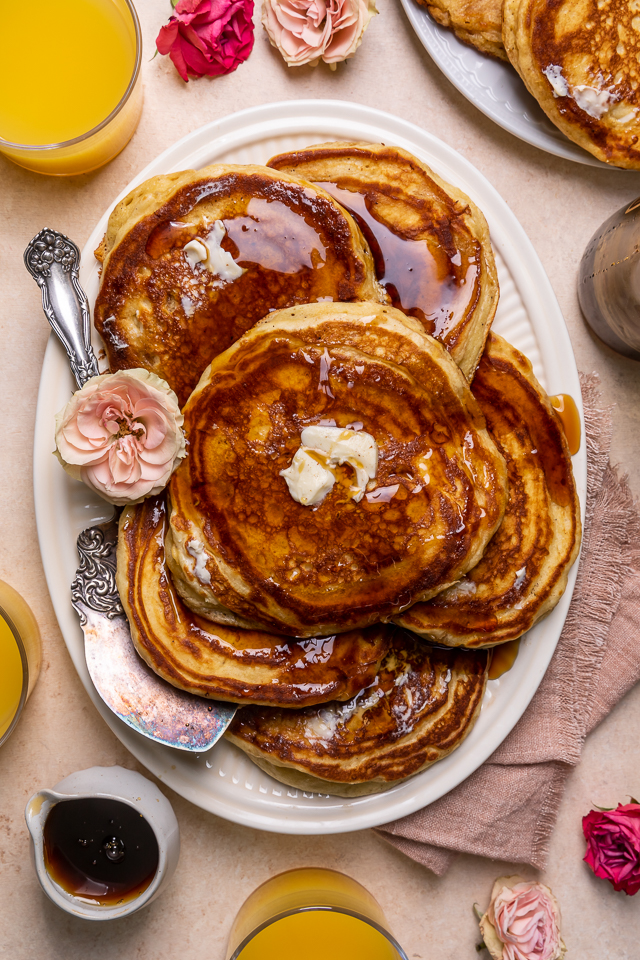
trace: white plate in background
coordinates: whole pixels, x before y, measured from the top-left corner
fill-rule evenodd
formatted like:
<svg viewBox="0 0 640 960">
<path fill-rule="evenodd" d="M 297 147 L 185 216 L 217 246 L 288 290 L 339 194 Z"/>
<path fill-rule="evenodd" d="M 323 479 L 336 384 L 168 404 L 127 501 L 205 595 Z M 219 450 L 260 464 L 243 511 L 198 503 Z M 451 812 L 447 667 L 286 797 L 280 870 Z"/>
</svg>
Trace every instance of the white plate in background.
<svg viewBox="0 0 640 960">
<path fill-rule="evenodd" d="M 611 165 L 603 163 L 568 138 L 549 119 L 529 92 L 514 68 L 509 63 L 484 54 L 459 40 L 450 29 L 440 26 L 416 0 L 401 0 L 406 14 L 419 39 L 433 60 L 454 86 L 488 117 L 504 129 L 526 142 L 558 157 L 597 167 L 612 169 Z"/>
<path fill-rule="evenodd" d="M 463 744 L 449 756 L 402 785 L 378 795 L 348 799 L 305 793 L 275 782 L 225 740 L 198 758 L 145 739 L 115 717 L 97 695 L 86 668 L 82 630 L 70 603 L 70 586 L 78 565 L 75 543 L 79 531 L 110 516 L 112 509 L 80 483 L 70 479 L 51 454 L 54 447 L 54 413 L 66 403 L 74 387 L 65 352 L 52 334 L 45 354 L 39 392 L 34 447 L 34 490 L 38 533 L 47 582 L 63 636 L 76 669 L 97 710 L 119 739 L 146 768 L 185 798 L 219 816 L 249 826 L 281 833 L 318 834 L 349 831 L 377 825 L 407 815 L 442 796 L 469 776 L 496 749 L 522 715 L 542 679 L 562 630 L 575 580 L 576 568 L 571 571 L 567 591 L 554 611 L 524 637 L 514 668 L 497 681 L 490 681 L 479 720 Z M 149 164 L 130 184 L 99 219 L 83 251 L 80 279 L 93 306 L 98 288 L 98 265 L 92 254 L 104 234 L 110 209 L 135 186 L 152 175 L 219 162 L 265 163 L 273 154 L 328 140 L 357 140 L 398 144 L 421 158 L 444 178 L 462 189 L 481 207 L 489 223 L 499 272 L 501 298 L 493 328 L 531 358 L 536 374 L 549 393 L 571 393 L 582 415 L 579 379 L 567 329 L 557 301 L 537 254 L 512 212 L 489 182 L 461 155 L 417 126 L 375 109 L 341 101 L 312 100 L 278 103 L 245 110 L 192 132 Z M 586 486 L 586 456 L 584 443 L 574 461 L 578 493 L 584 506 Z"/>
</svg>

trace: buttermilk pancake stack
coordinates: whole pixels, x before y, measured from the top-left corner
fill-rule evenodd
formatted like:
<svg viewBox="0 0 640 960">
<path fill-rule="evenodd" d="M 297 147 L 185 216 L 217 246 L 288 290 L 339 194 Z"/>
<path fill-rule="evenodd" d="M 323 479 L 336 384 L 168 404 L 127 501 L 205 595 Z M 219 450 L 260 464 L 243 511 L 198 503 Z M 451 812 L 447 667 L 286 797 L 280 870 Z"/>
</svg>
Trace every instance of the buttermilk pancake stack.
<svg viewBox="0 0 640 960">
<path fill-rule="evenodd" d="M 240 704 L 226 737 L 277 780 L 303 789 L 354 797 L 385 790 L 448 755 L 469 734 L 481 708 L 493 646 L 520 636 L 557 604 L 580 546 L 580 520 L 569 452 L 560 421 L 522 354 L 489 331 L 498 301 L 497 277 L 486 221 L 470 200 L 405 151 L 384 145 L 331 143 L 272 158 L 268 167 L 221 165 L 150 179 L 117 206 L 97 255 L 104 265 L 95 317 L 112 369 L 142 366 L 165 378 L 182 399 L 188 454 L 163 494 L 123 510 L 120 520 L 116 579 L 136 650 L 160 677 L 191 694 Z"/>
<path fill-rule="evenodd" d="M 573 141 L 603 161 L 623 168 L 640 169 L 640 25 L 636 0 L 584 0 L 580 5 L 571 0 L 505 0 L 501 3 L 490 0 L 417 0 L 425 4 L 438 22 L 453 29 L 460 39 L 487 53 L 509 60 L 551 121 Z"/>
</svg>

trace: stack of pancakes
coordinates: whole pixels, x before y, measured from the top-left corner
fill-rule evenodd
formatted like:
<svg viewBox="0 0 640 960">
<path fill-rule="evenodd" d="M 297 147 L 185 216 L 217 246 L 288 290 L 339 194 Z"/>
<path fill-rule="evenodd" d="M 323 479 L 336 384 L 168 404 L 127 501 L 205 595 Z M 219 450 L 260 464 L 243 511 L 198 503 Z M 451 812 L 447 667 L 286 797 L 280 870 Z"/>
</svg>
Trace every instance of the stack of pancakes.
<svg viewBox="0 0 640 960">
<path fill-rule="evenodd" d="M 485 53 L 510 61 L 551 121 L 572 140 L 602 161 L 624 168 L 640 169 L 640 24 L 636 0 L 584 0 L 580 5 L 570 0 L 417 0 L 427 8 L 437 22 L 452 29 L 460 39 Z"/>
<path fill-rule="evenodd" d="M 275 778 L 298 787 L 353 797 L 386 789 L 451 753 L 469 732 L 480 710 L 493 646 L 519 637 L 558 602 L 579 547 L 580 522 L 570 457 L 560 422 L 525 357 L 490 331 L 499 293 L 486 221 L 471 201 L 407 152 L 381 144 L 326 144 L 274 158 L 267 167 L 220 165 L 149 180 L 117 206 L 98 254 L 104 267 L 94 316 L 113 369 L 142 366 L 164 377 L 181 397 L 189 452 L 164 494 L 122 511 L 116 578 L 137 651 L 163 679 L 192 694 L 241 704 L 227 736 Z M 295 493 L 300 454 L 328 481 L 312 498 Z M 328 460 L 322 437 L 343 453 Z"/>
</svg>

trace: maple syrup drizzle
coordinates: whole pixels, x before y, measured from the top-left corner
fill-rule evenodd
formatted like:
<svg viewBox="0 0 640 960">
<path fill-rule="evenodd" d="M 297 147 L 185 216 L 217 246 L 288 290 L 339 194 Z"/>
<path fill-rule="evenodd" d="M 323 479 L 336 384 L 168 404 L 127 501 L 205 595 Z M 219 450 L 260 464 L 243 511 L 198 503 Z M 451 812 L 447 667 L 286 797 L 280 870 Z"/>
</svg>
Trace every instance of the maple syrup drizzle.
<svg viewBox="0 0 640 960">
<path fill-rule="evenodd" d="M 492 654 L 488 676 L 489 681 L 497 679 L 510 670 L 515 662 L 519 651 L 520 638 L 492 648 Z"/>
<path fill-rule="evenodd" d="M 393 306 L 421 321 L 430 334 L 442 338 L 456 326 L 464 314 L 473 295 L 474 281 L 477 275 L 477 265 L 470 260 L 463 266 L 460 252 L 461 263 L 458 267 L 443 252 L 443 261 L 446 260 L 446 276 L 439 276 L 441 265 L 436 262 L 426 240 L 414 240 L 397 233 L 375 216 L 371 209 L 371 202 L 366 194 L 346 189 L 333 182 L 317 182 L 316 185 L 324 189 L 348 211 L 356 221 L 372 251 L 377 278 L 390 296 Z"/>
<path fill-rule="evenodd" d="M 285 274 L 297 274 L 304 270 L 320 269 L 326 263 L 327 251 L 321 238 L 314 227 L 300 214 L 281 201 L 252 197 L 247 206 L 246 215 L 223 220 L 228 237 L 223 240 L 223 247 L 229 250 L 236 261 L 246 268 L 255 263 L 263 269 Z"/>
<path fill-rule="evenodd" d="M 156 259 L 176 248 L 182 248 L 191 240 L 195 238 L 198 232 L 198 225 L 191 224 L 180 221 L 162 221 L 150 233 L 146 245 L 146 252 L 152 259 Z"/>
<path fill-rule="evenodd" d="M 152 828 L 136 809 L 119 800 L 89 797 L 59 801 L 52 807 L 46 819 L 43 832 L 46 869 L 52 879 L 68 893 L 85 901 L 105 905 L 113 905 L 132 900 L 147 888 L 155 876 L 159 861 L 158 844 Z"/>
<path fill-rule="evenodd" d="M 245 268 L 256 264 L 265 270 L 292 275 L 304 270 L 319 269 L 326 263 L 327 252 L 321 238 L 313 226 L 307 223 L 304 217 L 280 201 L 252 197 L 247 205 L 246 215 L 224 219 L 225 235 L 222 240 L 222 247 L 232 254 L 233 258 Z M 150 232 L 145 248 L 148 255 L 154 260 L 175 249 L 181 249 L 191 240 L 197 237 L 204 239 L 212 227 L 212 223 L 191 224 L 180 221 L 162 221 Z"/>
<path fill-rule="evenodd" d="M 581 429 L 579 413 L 575 402 L 571 396 L 567 394 L 559 394 L 550 397 L 551 402 L 561 421 L 567 441 L 571 455 L 574 456 L 579 451 L 581 442 Z"/>
</svg>

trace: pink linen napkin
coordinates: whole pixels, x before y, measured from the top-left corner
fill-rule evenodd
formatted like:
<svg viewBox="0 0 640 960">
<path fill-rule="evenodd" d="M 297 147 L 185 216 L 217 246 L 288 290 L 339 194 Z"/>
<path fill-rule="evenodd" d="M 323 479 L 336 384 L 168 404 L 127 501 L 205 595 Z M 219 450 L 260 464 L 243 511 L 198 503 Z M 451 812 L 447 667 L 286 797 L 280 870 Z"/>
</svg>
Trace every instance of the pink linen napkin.
<svg viewBox="0 0 640 960">
<path fill-rule="evenodd" d="M 377 833 L 410 857 L 440 875 L 446 871 L 459 851 L 543 868 L 569 769 L 579 762 L 583 740 L 640 677 L 640 515 L 625 479 L 619 477 L 609 462 L 611 412 L 600 408 L 599 378 L 595 375 L 581 377 L 585 416 L 588 465 L 588 485 L 583 549 L 575 592 L 558 646 L 544 679 L 523 717 L 500 747 L 474 774 L 444 797 L 418 812 L 378 828 Z"/>
</svg>

